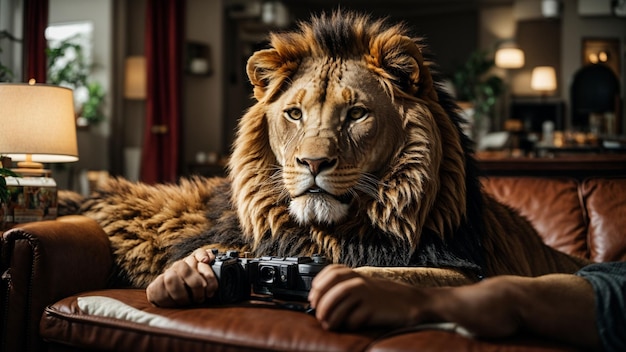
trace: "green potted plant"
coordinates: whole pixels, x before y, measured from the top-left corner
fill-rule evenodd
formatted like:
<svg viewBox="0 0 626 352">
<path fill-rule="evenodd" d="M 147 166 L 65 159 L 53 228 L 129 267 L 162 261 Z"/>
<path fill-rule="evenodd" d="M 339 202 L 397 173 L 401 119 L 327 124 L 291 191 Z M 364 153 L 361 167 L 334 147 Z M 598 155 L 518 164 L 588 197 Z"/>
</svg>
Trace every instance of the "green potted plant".
<svg viewBox="0 0 626 352">
<path fill-rule="evenodd" d="M 47 49 L 48 63 L 48 81 L 53 84 L 68 87 L 74 90 L 77 107 L 77 125 L 82 126 L 102 122 L 105 118 L 103 111 L 105 96 L 104 89 L 100 83 L 89 79 L 91 73 L 92 67 L 88 62 L 83 46 L 75 41 L 76 37 L 70 37 L 55 44 Z"/>
<path fill-rule="evenodd" d="M 10 176 L 14 177 L 18 177 L 20 176 L 15 173 L 7 168 L 1 167 L 0 170 L 0 203 L 5 204 L 6 204 L 9 198 L 9 194 L 7 185 L 5 176 L 6 177 Z"/>
<path fill-rule="evenodd" d="M 496 64 L 487 51 L 483 50 L 476 50 L 470 56 L 465 63 L 456 70 L 452 78 L 456 91 L 458 101 L 469 103 L 473 110 L 473 131 L 475 139 L 479 135 L 488 131 L 489 127 L 491 114 L 499 96 L 503 93 L 504 87 L 503 79 L 489 72 Z"/>
<path fill-rule="evenodd" d="M 84 118 L 90 123 L 98 123 L 104 120 L 105 118 L 103 111 L 103 103 L 105 98 L 105 94 L 101 84 L 95 81 L 92 81 L 87 84 L 88 99 L 86 101 L 83 105 L 80 113 L 80 117 Z"/>
<path fill-rule="evenodd" d="M 0 160 L 0 230 L 3 230 L 5 221 L 5 215 L 7 211 L 10 198 L 10 194 L 7 186 L 6 177 L 10 176 L 14 177 L 18 177 L 20 176 L 8 168 L 11 158 L 1 157 Z"/>
</svg>

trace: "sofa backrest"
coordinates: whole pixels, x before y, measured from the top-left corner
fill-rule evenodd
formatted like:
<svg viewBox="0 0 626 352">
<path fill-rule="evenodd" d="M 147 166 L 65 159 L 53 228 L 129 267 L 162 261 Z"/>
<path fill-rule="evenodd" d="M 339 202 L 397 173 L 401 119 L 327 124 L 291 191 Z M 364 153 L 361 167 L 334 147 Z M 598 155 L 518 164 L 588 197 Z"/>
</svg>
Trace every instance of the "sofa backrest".
<svg viewBox="0 0 626 352">
<path fill-rule="evenodd" d="M 626 261 L 626 178 L 599 178 L 584 180 L 581 187 L 581 194 L 588 221 L 588 238 L 590 257 L 593 261 L 599 262 L 604 261 Z"/>
<path fill-rule="evenodd" d="M 497 200 L 519 211 L 520 214 L 528 219 L 546 243 L 554 248 L 569 254 L 585 257 L 597 262 L 626 260 L 626 178 L 592 178 L 581 181 L 571 178 L 525 177 L 507 177 L 491 176 L 482 179 L 483 188 Z"/>
</svg>

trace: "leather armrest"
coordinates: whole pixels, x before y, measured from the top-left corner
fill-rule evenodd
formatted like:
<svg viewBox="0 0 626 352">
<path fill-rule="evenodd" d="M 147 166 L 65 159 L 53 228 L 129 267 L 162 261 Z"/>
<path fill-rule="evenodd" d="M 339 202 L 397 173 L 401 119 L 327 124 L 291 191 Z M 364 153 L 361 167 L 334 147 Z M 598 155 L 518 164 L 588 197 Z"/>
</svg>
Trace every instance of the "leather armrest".
<svg viewBox="0 0 626 352">
<path fill-rule="evenodd" d="M 2 350 L 20 350 L 25 351 L 38 350 L 42 342 L 38 336 L 39 321 L 46 306 L 64 297 L 84 291 L 105 288 L 111 271 L 113 262 L 108 237 L 95 221 L 83 216 L 64 216 L 56 220 L 36 222 L 19 225 L 4 233 L 2 237 L 3 262 L 2 269 L 4 312 L 1 323 L 3 335 L 0 339 L 4 345 Z"/>
</svg>

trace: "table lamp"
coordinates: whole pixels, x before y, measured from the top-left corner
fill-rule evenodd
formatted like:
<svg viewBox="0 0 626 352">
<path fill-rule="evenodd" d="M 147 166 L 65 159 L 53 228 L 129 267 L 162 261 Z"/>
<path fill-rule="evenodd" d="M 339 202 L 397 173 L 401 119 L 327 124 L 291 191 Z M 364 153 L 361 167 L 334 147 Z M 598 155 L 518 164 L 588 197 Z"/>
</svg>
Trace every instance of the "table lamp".
<svg viewBox="0 0 626 352">
<path fill-rule="evenodd" d="M 542 93 L 542 97 L 546 97 L 545 96 L 548 92 L 556 90 L 557 86 L 556 76 L 555 69 L 550 66 L 538 66 L 533 69 L 531 76 L 531 89 L 539 91 Z"/>
<path fill-rule="evenodd" d="M 0 228 L 7 228 L 16 223 L 55 219 L 57 214 L 57 186 L 49 171 L 43 169 L 43 163 L 78 161 L 76 126 L 72 90 L 56 86 L 41 84 L 9 84 L 0 84 L 0 155 L 11 158 L 12 161 L 17 161 L 18 169 L 11 169 L 23 178 L 6 177 L 6 185 L 9 198 L 7 204 L 3 204 L 0 220 Z"/>
<path fill-rule="evenodd" d="M 7 156 L 14 161 L 18 161 L 16 172 L 26 176 L 43 174 L 43 163 L 62 162 L 73 162 L 78 160 L 78 156 L 75 117 L 72 90 L 63 87 L 41 84 L 10 84 L 0 84 L 0 155 Z"/>
</svg>

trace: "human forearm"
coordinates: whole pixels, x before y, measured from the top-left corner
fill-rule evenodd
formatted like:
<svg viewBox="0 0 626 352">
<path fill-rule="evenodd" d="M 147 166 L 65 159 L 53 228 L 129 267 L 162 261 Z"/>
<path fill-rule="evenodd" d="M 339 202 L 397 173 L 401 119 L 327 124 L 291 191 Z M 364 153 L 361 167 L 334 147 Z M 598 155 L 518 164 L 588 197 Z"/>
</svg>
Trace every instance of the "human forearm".
<svg viewBox="0 0 626 352">
<path fill-rule="evenodd" d="M 571 343 L 586 349 L 599 349 L 600 344 L 595 321 L 595 302 L 594 293 L 590 285 L 585 279 L 572 275 L 555 274 L 537 278 L 502 276 L 487 279 L 476 284 L 456 287 L 421 288 L 387 280 L 363 276 L 345 266 L 331 265 L 324 270 L 315 278 L 309 298 L 316 311 L 316 316 L 325 328 L 331 329 L 346 328 L 352 330 L 367 326 L 401 327 L 433 322 L 454 322 L 480 337 L 507 337 L 523 331 Z"/>
<path fill-rule="evenodd" d="M 458 323 L 477 335 L 488 337 L 502 337 L 511 335 L 519 331 L 528 331 L 535 334 L 571 343 L 581 347 L 599 349 L 600 344 L 595 323 L 594 297 L 592 289 L 585 279 L 571 275 L 555 274 L 536 278 L 505 276 L 492 278 L 471 286 L 444 289 L 434 297 L 433 314 L 436 320 L 451 321 Z"/>
<path fill-rule="evenodd" d="M 524 328 L 539 335 L 548 336 L 580 346 L 595 350 L 600 350 L 600 342 L 595 317 L 595 301 L 592 287 L 586 280 L 578 276 L 563 274 L 552 274 L 533 279 L 525 279 L 528 283 L 520 284 L 519 303 L 519 310 Z"/>
</svg>

